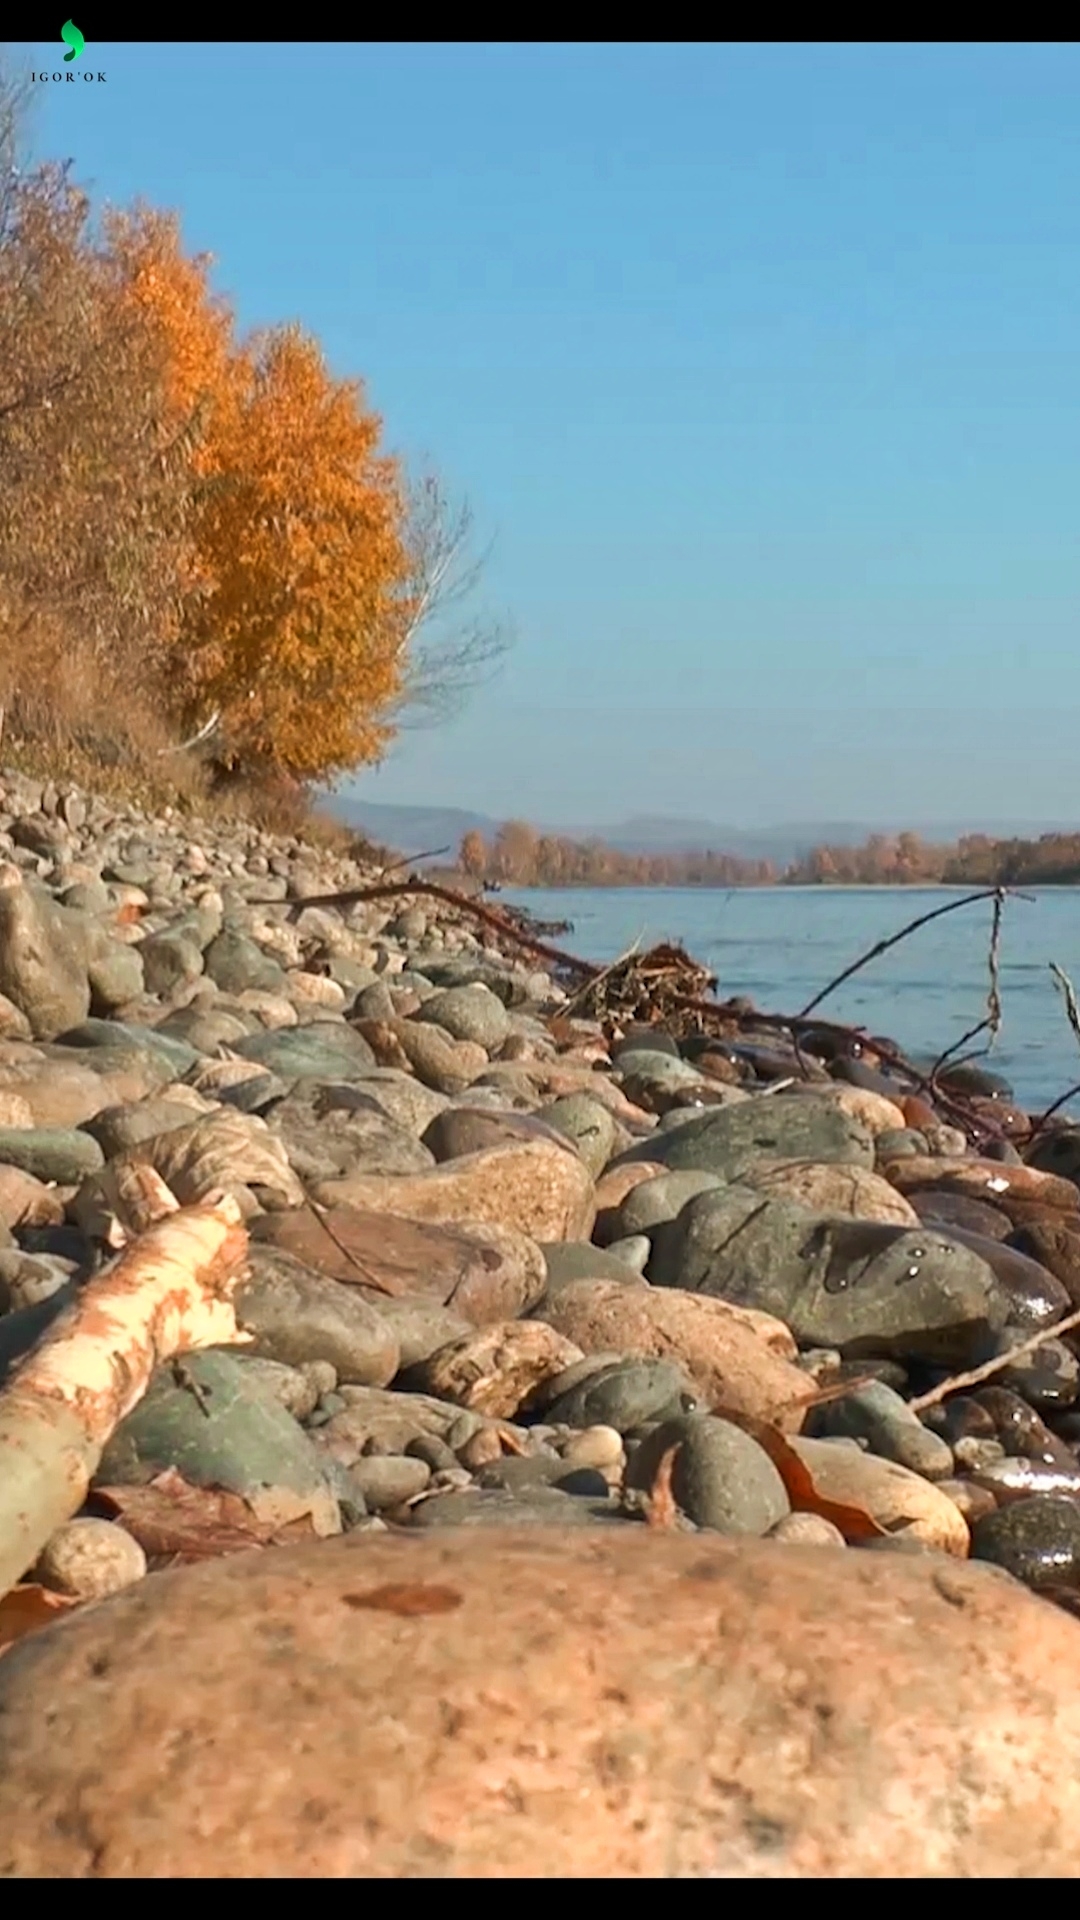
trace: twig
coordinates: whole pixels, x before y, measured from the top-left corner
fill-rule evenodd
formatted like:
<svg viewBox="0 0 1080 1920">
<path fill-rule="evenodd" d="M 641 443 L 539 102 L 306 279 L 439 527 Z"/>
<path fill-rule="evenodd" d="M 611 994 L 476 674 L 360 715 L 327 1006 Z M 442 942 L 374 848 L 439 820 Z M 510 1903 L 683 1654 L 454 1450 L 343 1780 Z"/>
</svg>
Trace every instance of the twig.
<svg viewBox="0 0 1080 1920">
<path fill-rule="evenodd" d="M 303 1203 L 345 1260 L 355 1268 L 367 1286 L 390 1297 L 399 1297 L 392 1284 L 381 1279 L 370 1271 L 341 1239 L 330 1225 L 323 1208 L 306 1196 Z"/>
<path fill-rule="evenodd" d="M 990 899 L 999 902 L 1009 890 L 997 887 L 977 892 L 947 903 L 911 921 L 892 936 L 881 940 L 833 979 L 803 1009 L 798 1019 L 804 1019 L 831 993 L 871 961 L 884 953 L 914 932 L 938 918 L 980 901 Z"/>
<path fill-rule="evenodd" d="M 413 865 L 422 860 L 441 856 L 451 851 L 449 845 L 435 849 L 426 850 L 415 855 L 404 856 L 388 864 L 382 868 L 382 874 L 384 878 L 388 874 Z"/>
<path fill-rule="evenodd" d="M 606 966 L 590 980 L 584 983 L 568 1001 L 562 1010 L 564 1015 L 569 1017 L 586 992 L 597 987 L 640 950 L 643 937 L 641 932 L 627 950 Z"/>
<path fill-rule="evenodd" d="M 960 1061 L 954 1061 L 954 1065 L 966 1064 L 968 1059 L 982 1058 L 990 1053 L 1000 1033 L 1003 1015 L 1000 994 L 1000 940 L 1005 894 L 1005 890 L 999 887 L 995 892 L 991 933 L 988 952 L 989 986 L 987 996 L 987 1015 L 938 1056 L 929 1074 L 929 1085 L 937 1096 L 937 1076 L 949 1060 L 982 1033 L 988 1031 L 990 1036 L 987 1046 Z"/>
<path fill-rule="evenodd" d="M 929 1076 L 920 1070 L 892 1043 L 875 1037 L 871 1044 L 865 1029 L 817 1019 L 766 1013 L 756 1009 L 746 1014 L 723 1003 L 711 1003 L 688 997 L 672 995 L 672 1005 L 678 1010 L 715 1018 L 719 1016 L 738 1026 L 764 1027 L 785 1033 L 796 1042 L 799 1029 L 824 1034 L 861 1045 L 871 1045 L 886 1064 L 909 1081 L 913 1090 L 931 1095 L 947 1118 L 951 1116 L 964 1131 L 975 1137 L 1003 1138 L 1003 1129 L 984 1114 L 976 1115 L 961 1097 L 931 1087 Z"/>
<path fill-rule="evenodd" d="M 206 741 L 218 728 L 221 717 L 220 710 L 216 710 L 207 722 L 193 735 L 187 740 L 158 750 L 159 757 L 164 757 L 174 753 L 184 752 Z"/>
<path fill-rule="evenodd" d="M 1067 1017 L 1071 1028 L 1079 1044 L 1080 1042 L 1080 1013 L 1078 1009 L 1075 989 L 1068 975 L 1055 962 L 1050 961 L 1049 968 L 1064 997 Z"/>
<path fill-rule="evenodd" d="M 1075 1036 L 1080 1043 L 1080 1010 L 1078 1010 L 1076 992 L 1068 975 L 1052 960 L 1048 965 L 1057 985 L 1063 994 L 1068 1021 Z M 1046 1109 L 1032 1125 L 1029 1137 L 1029 1145 L 1034 1143 L 1052 1116 L 1080 1091 L 1080 1083 L 1072 1086 Z"/>
<path fill-rule="evenodd" d="M 979 1383 L 1006 1369 L 1018 1359 L 1051 1339 L 1080 1326 L 1080 1309 L 1051 1326 L 1041 1329 L 1017 1346 L 976 1368 L 950 1377 L 931 1390 L 908 1403 L 912 1412 L 919 1413 L 937 1404 L 953 1392 Z"/>
<path fill-rule="evenodd" d="M 799 1032 L 813 1031 L 830 1034 L 854 1047 L 869 1044 L 865 1029 L 809 1017 L 825 996 L 870 960 L 933 919 L 981 899 L 999 899 L 1016 890 L 995 887 L 955 900 L 922 916 L 874 948 L 835 979 L 797 1016 L 765 1013 L 668 989 L 666 1004 L 671 1013 L 691 1015 L 703 1031 L 706 1021 L 740 1029 L 751 1027 L 774 1029 L 789 1036 L 799 1057 Z M 430 881 L 414 880 L 385 881 L 369 886 L 286 903 L 290 916 L 306 906 L 351 906 L 367 900 L 416 894 L 437 898 L 490 927 L 504 940 L 551 963 L 582 981 L 582 988 L 607 976 L 634 953 L 603 968 L 525 933 L 502 914 L 454 890 Z M 935 1099 L 940 1110 L 959 1125 L 976 1145 L 980 1140 L 1003 1137 L 1001 1128 L 984 1114 L 977 1114 L 962 1097 L 932 1086 L 930 1076 L 916 1068 L 894 1043 L 875 1038 L 872 1046 L 885 1063 L 908 1080 L 913 1088 Z M 257 899 L 249 904 L 282 907 L 281 900 Z M 1016 892 L 1018 898 L 1032 897 Z"/>
<path fill-rule="evenodd" d="M 443 900 L 457 909 L 475 916 L 503 936 L 562 967 L 578 972 L 591 981 L 602 971 L 599 965 L 579 959 L 517 930 L 505 917 L 456 891 L 428 881 L 409 880 L 376 884 L 370 886 L 286 903 L 290 911 L 300 912 L 304 907 L 349 906 L 373 899 L 419 893 Z M 282 901 L 260 898 L 248 904 L 282 906 Z"/>
<path fill-rule="evenodd" d="M 941 1053 L 935 1061 L 928 1077 L 928 1084 L 937 1095 L 939 1091 L 936 1084 L 937 1076 L 948 1063 L 957 1066 L 985 1057 L 990 1051 L 990 1046 L 974 1050 L 971 1054 L 954 1059 L 969 1042 L 991 1027 L 991 1021 L 984 1017 Z"/>
<path fill-rule="evenodd" d="M 1080 1093 L 1080 1082 L 1071 1087 L 1046 1109 L 1040 1117 L 1032 1125 L 1030 1140 L 1034 1140 L 1044 1127 L 1047 1121 L 1068 1101 Z"/>
</svg>

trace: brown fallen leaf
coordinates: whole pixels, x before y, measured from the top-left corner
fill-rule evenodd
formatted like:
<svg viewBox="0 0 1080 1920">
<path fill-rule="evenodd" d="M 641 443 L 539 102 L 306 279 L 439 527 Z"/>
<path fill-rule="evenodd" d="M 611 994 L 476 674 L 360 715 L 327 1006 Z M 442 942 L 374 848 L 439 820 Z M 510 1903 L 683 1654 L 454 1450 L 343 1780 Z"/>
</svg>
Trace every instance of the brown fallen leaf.
<svg viewBox="0 0 1080 1920">
<path fill-rule="evenodd" d="M 866 1509 L 854 1504 L 834 1501 L 818 1492 L 811 1470 L 781 1432 L 766 1423 L 735 1409 L 721 1407 L 714 1410 L 718 1417 L 728 1420 L 750 1434 L 769 1455 L 783 1480 L 793 1511 L 814 1513 L 833 1522 L 848 1541 L 885 1536 L 887 1532 Z"/>
<path fill-rule="evenodd" d="M 77 1598 L 57 1593 L 35 1583 L 26 1583 L 15 1587 L 0 1598 L 0 1653 L 20 1638 L 49 1624 L 60 1614 L 82 1603 Z"/>
<path fill-rule="evenodd" d="M 548 1019 L 547 1025 L 550 1036 L 555 1041 L 556 1045 L 566 1047 L 572 1045 L 577 1037 L 571 1021 L 563 1015 L 554 1015 Z"/>
<path fill-rule="evenodd" d="M 666 1449 L 659 1462 L 655 1477 L 644 1504 L 647 1525 L 654 1528 L 673 1529 L 677 1527 L 679 1518 L 679 1509 L 672 1490 L 672 1474 L 675 1460 L 681 1449 L 681 1443 L 677 1443 Z"/>
<path fill-rule="evenodd" d="M 93 1497 L 95 1506 L 120 1521 L 151 1559 L 167 1558 L 176 1565 L 316 1536 L 309 1515 L 282 1523 L 275 1518 L 259 1516 L 241 1496 L 221 1489 L 202 1489 L 186 1483 L 174 1467 L 168 1469 L 144 1486 L 121 1486 L 96 1489 Z"/>
</svg>

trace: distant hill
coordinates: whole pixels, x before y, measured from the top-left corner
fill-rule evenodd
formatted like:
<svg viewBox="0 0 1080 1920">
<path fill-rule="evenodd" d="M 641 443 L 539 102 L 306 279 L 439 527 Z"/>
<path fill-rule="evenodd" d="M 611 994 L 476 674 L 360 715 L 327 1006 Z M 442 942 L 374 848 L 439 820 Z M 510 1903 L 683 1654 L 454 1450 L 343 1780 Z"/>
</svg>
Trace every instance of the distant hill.
<svg viewBox="0 0 1080 1920">
<path fill-rule="evenodd" d="M 817 822 L 748 829 L 703 820 L 646 814 L 608 825 L 548 825 L 540 828 L 573 840 L 599 839 L 622 852 L 669 853 L 708 850 L 730 853 L 746 859 L 768 859 L 783 867 L 820 845 L 859 846 L 873 833 L 891 830 L 862 822 Z M 374 802 L 352 795 L 335 795 L 324 807 L 380 844 L 410 855 L 448 847 L 454 855 L 465 832 L 477 830 L 489 841 L 498 830 L 500 820 L 467 809 L 396 805 Z M 912 830 L 930 843 L 952 843 L 965 834 L 984 833 L 993 838 L 1037 838 L 1042 833 L 1076 830 L 1076 821 L 969 821 L 923 824 L 899 820 L 891 831 Z"/>
<path fill-rule="evenodd" d="M 336 796 L 323 802 L 323 809 L 361 831 L 379 844 L 407 854 L 426 853 L 448 848 L 455 857 L 463 835 L 475 828 L 487 838 L 497 833 L 499 823 L 485 815 L 462 809 L 402 806 L 362 801 L 352 796 Z"/>
</svg>

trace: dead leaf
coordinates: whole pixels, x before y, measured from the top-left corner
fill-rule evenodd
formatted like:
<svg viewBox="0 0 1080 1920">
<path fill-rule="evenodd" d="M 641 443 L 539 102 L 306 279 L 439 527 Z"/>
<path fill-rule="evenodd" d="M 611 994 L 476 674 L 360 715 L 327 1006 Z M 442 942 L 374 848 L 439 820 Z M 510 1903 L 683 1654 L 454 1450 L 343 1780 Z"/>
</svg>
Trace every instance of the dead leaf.
<svg viewBox="0 0 1080 1920">
<path fill-rule="evenodd" d="M 672 1490 L 672 1478 L 674 1462 L 682 1447 L 680 1442 L 668 1448 L 661 1457 L 652 1486 L 645 1501 L 645 1515 L 647 1525 L 654 1528 L 672 1529 L 678 1526 L 679 1509 Z"/>
<path fill-rule="evenodd" d="M 241 1496 L 219 1489 L 191 1487 L 174 1468 L 169 1468 L 146 1485 L 95 1489 L 94 1502 L 123 1524 L 150 1558 L 168 1558 L 179 1565 L 316 1535 L 309 1515 L 256 1512 Z"/>
<path fill-rule="evenodd" d="M 27 1583 L 15 1587 L 0 1598 L 0 1652 L 24 1636 L 49 1624 L 60 1614 L 82 1603 L 78 1598 L 57 1593 L 35 1583 Z"/>
<path fill-rule="evenodd" d="M 558 1047 L 565 1047 L 572 1045 L 577 1037 L 571 1022 L 565 1015 L 554 1015 L 547 1020 L 548 1032 Z"/>
<path fill-rule="evenodd" d="M 773 1427 L 737 1410 L 723 1406 L 714 1410 L 718 1417 L 728 1420 L 750 1434 L 769 1455 L 783 1480 L 793 1511 L 815 1513 L 833 1522 L 848 1541 L 885 1536 L 887 1532 L 865 1509 L 854 1504 L 833 1501 L 818 1492 L 810 1469 L 782 1433 Z"/>
</svg>

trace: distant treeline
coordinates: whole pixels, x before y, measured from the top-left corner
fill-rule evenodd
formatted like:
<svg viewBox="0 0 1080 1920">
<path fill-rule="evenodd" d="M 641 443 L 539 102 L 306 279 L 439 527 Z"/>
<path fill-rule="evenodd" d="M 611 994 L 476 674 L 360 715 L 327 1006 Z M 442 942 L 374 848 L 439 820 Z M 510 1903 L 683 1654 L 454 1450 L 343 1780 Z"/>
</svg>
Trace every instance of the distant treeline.
<svg viewBox="0 0 1080 1920">
<path fill-rule="evenodd" d="M 1049 833 L 1036 840 L 996 840 L 981 834 L 963 836 L 954 844 L 929 844 L 914 833 L 873 834 L 860 846 L 818 846 L 785 868 L 767 860 L 750 860 L 722 851 L 636 853 L 614 848 L 597 839 L 579 841 L 538 831 L 523 820 L 504 823 L 489 843 L 476 829 L 463 836 L 458 857 L 462 870 L 476 879 L 526 887 L 670 886 L 733 887 L 785 884 L 943 884 L 1002 885 L 1080 883 L 1080 834 Z"/>
</svg>

